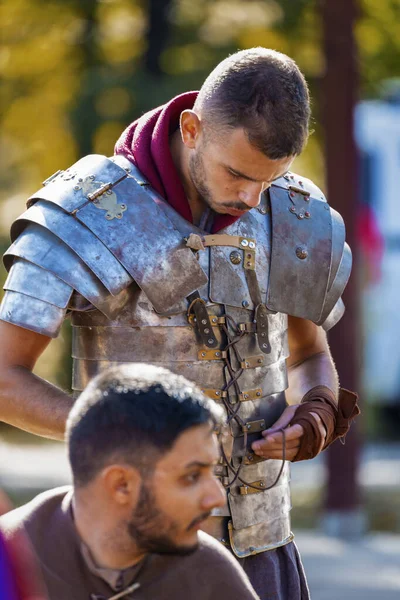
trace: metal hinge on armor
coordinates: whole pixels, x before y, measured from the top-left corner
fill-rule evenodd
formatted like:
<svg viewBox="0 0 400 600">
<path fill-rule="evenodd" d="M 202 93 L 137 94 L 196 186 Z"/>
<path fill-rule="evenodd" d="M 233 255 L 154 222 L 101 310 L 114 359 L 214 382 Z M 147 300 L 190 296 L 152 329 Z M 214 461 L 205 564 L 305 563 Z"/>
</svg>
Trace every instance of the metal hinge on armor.
<svg viewBox="0 0 400 600">
<path fill-rule="evenodd" d="M 45 200 L 57 206 L 79 221 L 83 227 L 89 229 L 93 236 L 101 241 L 105 247 L 103 255 L 108 251 L 114 255 L 136 282 L 145 292 L 157 312 L 165 314 L 176 309 L 177 304 L 207 282 L 207 277 L 190 251 L 183 246 L 181 234 L 176 230 L 167 216 L 158 206 L 150 194 L 124 169 L 106 157 L 95 155 L 83 158 L 64 174 L 60 174 L 30 199 L 30 204 L 40 200 Z M 126 207 L 123 218 L 119 218 L 122 203 L 117 203 L 111 213 L 112 218 L 108 222 L 97 208 L 108 208 L 107 192 L 111 191 L 109 184 L 116 199 L 123 198 L 123 203 Z M 95 185 L 95 189 L 86 189 L 90 182 Z M 107 206 L 102 207 L 102 199 L 106 200 Z M 94 203 L 99 200 L 98 206 Z"/>
</svg>

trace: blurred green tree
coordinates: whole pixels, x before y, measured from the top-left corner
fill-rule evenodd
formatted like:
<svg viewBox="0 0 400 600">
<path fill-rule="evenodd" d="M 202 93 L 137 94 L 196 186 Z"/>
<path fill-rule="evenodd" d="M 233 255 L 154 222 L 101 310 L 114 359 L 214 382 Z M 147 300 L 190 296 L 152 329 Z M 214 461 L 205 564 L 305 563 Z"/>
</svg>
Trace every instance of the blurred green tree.
<svg viewBox="0 0 400 600">
<path fill-rule="evenodd" d="M 0 146 L 2 157 L 0 196 L 0 247 L 7 247 L 9 226 L 15 217 L 23 211 L 26 199 L 54 171 L 67 167 L 81 156 L 93 152 L 112 155 L 114 143 L 126 125 L 137 116 L 183 91 L 198 88 L 211 69 L 229 53 L 238 49 L 261 45 L 287 53 L 296 60 L 308 79 L 314 100 L 315 130 L 304 153 L 296 162 L 296 169 L 307 174 L 324 188 L 324 165 L 319 124 L 320 86 L 325 68 L 321 42 L 320 5 L 317 0 L 179 0 L 19 0 L 3 0 L 0 9 L 0 33 L 3 43 L 0 53 L 0 66 L 3 77 Z M 360 14 L 356 31 L 361 59 L 362 95 L 378 94 L 382 80 L 400 74 L 400 38 L 397 33 L 400 11 L 400 0 L 360 0 Z M 66 386 L 69 374 L 62 361 L 60 381 Z M 0 274 L 0 284 L 6 275 L 3 270 Z"/>
</svg>

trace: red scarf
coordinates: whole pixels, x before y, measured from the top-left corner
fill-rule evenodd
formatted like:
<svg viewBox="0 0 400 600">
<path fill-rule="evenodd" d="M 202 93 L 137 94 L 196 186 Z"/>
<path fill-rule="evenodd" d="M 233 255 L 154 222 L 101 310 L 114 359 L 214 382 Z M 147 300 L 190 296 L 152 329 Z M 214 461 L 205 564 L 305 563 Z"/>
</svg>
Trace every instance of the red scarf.
<svg viewBox="0 0 400 600">
<path fill-rule="evenodd" d="M 156 191 L 183 217 L 189 222 L 193 222 L 190 207 L 177 171 L 173 162 L 169 145 L 169 137 L 179 126 L 179 120 L 181 112 L 186 109 L 192 109 L 198 92 L 187 92 L 174 98 L 168 103 L 150 111 L 129 125 L 122 134 L 115 146 L 115 154 L 121 154 L 134 163 Z M 212 232 L 216 232 L 236 221 L 239 218 L 230 215 L 216 214 Z"/>
</svg>

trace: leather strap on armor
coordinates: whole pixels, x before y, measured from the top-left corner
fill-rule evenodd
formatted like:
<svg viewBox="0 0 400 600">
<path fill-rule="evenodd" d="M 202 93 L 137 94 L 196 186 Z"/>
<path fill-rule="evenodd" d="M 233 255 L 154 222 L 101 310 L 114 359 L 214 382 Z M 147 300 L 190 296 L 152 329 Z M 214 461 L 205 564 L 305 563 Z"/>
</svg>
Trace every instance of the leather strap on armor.
<svg viewBox="0 0 400 600">
<path fill-rule="evenodd" d="M 325 449 L 338 438 L 344 438 L 350 427 L 352 421 L 360 412 L 357 402 L 358 397 L 356 393 L 340 388 L 338 406 L 336 406 L 335 397 L 332 391 L 325 386 L 315 386 L 303 397 L 302 402 L 297 409 L 291 425 L 299 424 L 304 428 L 304 434 L 301 439 L 299 451 L 292 462 L 314 458 L 320 451 Z M 311 413 L 317 414 L 324 425 L 326 432 L 325 442 L 322 447 L 323 440 L 316 420 Z"/>
</svg>

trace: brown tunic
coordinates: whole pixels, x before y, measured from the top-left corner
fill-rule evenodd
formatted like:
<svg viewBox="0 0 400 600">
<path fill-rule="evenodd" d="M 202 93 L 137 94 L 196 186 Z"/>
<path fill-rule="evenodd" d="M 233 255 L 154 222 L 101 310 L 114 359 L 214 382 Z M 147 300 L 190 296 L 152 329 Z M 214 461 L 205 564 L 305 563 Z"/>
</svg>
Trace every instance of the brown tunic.
<svg viewBox="0 0 400 600">
<path fill-rule="evenodd" d="M 19 531 L 25 530 L 33 546 L 40 565 L 50 600 L 107 600 L 118 593 L 122 583 L 122 590 L 136 583 L 136 589 L 122 598 L 126 600 L 254 600 L 258 599 L 246 576 L 236 561 L 221 544 L 203 532 L 199 532 L 199 549 L 189 556 L 150 555 L 139 566 L 120 572 L 120 577 L 112 577 L 117 573 L 101 572 L 110 570 L 94 569 L 82 551 L 82 546 L 74 525 L 71 513 L 72 491 L 70 487 L 63 487 L 43 493 L 27 504 L 1 517 L 0 526 L 6 537 L 10 538 Z"/>
</svg>

